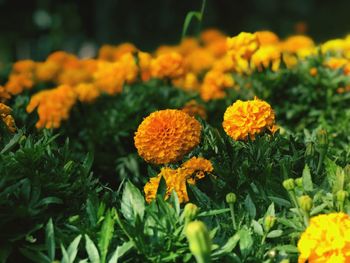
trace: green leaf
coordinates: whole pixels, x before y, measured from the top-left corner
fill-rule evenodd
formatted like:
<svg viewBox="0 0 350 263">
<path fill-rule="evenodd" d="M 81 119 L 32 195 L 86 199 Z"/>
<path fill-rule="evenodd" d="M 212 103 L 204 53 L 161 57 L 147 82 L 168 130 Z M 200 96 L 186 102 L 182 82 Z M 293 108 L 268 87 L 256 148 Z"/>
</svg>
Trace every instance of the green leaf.
<svg viewBox="0 0 350 263">
<path fill-rule="evenodd" d="M 310 170 L 307 164 L 306 164 L 303 170 L 302 176 L 303 186 L 305 190 L 309 192 L 313 190 L 313 186 Z"/>
<path fill-rule="evenodd" d="M 293 245 L 283 245 L 275 247 L 275 249 L 280 251 L 284 251 L 288 253 L 297 253 L 299 252 L 297 247 Z"/>
<path fill-rule="evenodd" d="M 128 220 L 132 222 L 135 222 L 137 216 L 138 216 L 142 219 L 144 215 L 145 208 L 145 204 L 144 199 L 141 193 L 138 188 L 135 187 L 131 182 L 127 181 L 123 192 L 121 206 L 121 211 L 124 217 Z"/>
<path fill-rule="evenodd" d="M 234 236 L 230 237 L 226 243 L 218 250 L 212 253 L 212 258 L 215 259 L 216 259 L 225 255 L 226 254 L 231 253 L 232 251 L 237 245 L 240 239 L 240 236 L 237 232 Z"/>
<path fill-rule="evenodd" d="M 86 251 L 88 255 L 89 259 L 91 262 L 92 263 L 100 263 L 100 258 L 99 253 L 95 245 L 91 239 L 90 239 L 88 235 L 85 235 L 86 245 L 85 244 Z"/>
<path fill-rule="evenodd" d="M 280 237 L 283 233 L 283 231 L 281 230 L 274 230 L 268 233 L 267 238 L 275 238 Z"/>
<path fill-rule="evenodd" d="M 256 208 L 249 194 L 248 194 L 244 202 L 245 207 L 252 219 L 254 219 L 256 215 Z"/>
<path fill-rule="evenodd" d="M 54 261 L 55 259 L 55 252 L 56 248 L 55 244 L 54 229 L 52 219 L 50 218 L 46 226 L 46 236 L 45 241 L 48 252 L 48 256 L 51 261 Z"/>
<path fill-rule="evenodd" d="M 267 210 L 266 214 L 264 215 L 267 216 L 269 215 L 270 216 L 275 216 L 275 210 L 274 203 L 271 203 Z"/>
<path fill-rule="evenodd" d="M 238 232 L 239 238 L 240 236 L 239 245 L 240 249 L 243 256 L 246 257 L 249 253 L 252 248 L 253 244 L 254 243 L 250 232 L 246 229 L 242 229 Z"/>
<path fill-rule="evenodd" d="M 264 235 L 262 225 L 261 227 L 261 223 L 260 225 L 256 220 L 252 220 L 252 225 L 255 233 L 256 233 L 261 236 L 263 236 Z"/>
<path fill-rule="evenodd" d="M 7 143 L 1 151 L 0 154 L 3 154 L 12 149 L 19 141 L 23 135 L 23 131 L 22 130 L 18 130 L 18 133 L 13 136 L 11 140 Z"/>
<path fill-rule="evenodd" d="M 70 263 L 73 261 L 70 261 L 69 256 L 66 250 L 62 244 L 61 243 L 61 248 L 62 258 L 61 263 Z"/>
<path fill-rule="evenodd" d="M 215 209 L 199 213 L 198 216 L 198 217 L 202 217 L 211 216 L 217 215 L 230 212 L 230 209 L 228 208 L 224 208 L 222 209 Z"/>
<path fill-rule="evenodd" d="M 133 242 L 131 241 L 127 241 L 129 242 L 124 242 L 120 247 L 119 245 L 113 254 L 111 258 L 108 262 L 109 263 L 117 263 L 119 258 L 120 258 L 125 254 L 131 249 L 133 248 Z"/>
<path fill-rule="evenodd" d="M 108 210 L 106 214 L 102 225 L 100 234 L 99 235 L 99 241 L 98 245 L 100 250 L 101 258 L 101 263 L 105 263 L 106 261 L 107 254 L 108 250 L 108 248 L 113 237 L 114 229 L 114 221 L 111 214 L 113 210 Z"/>
<path fill-rule="evenodd" d="M 94 153 L 90 151 L 89 151 L 85 158 L 83 163 L 82 165 L 84 170 L 84 174 L 87 175 L 88 175 L 91 169 L 94 159 Z"/>
<path fill-rule="evenodd" d="M 82 236 L 83 235 L 78 235 L 71 243 L 69 246 L 67 251 L 69 259 L 69 262 L 73 263 L 76 257 L 78 251 L 78 247 L 80 243 Z"/>
</svg>

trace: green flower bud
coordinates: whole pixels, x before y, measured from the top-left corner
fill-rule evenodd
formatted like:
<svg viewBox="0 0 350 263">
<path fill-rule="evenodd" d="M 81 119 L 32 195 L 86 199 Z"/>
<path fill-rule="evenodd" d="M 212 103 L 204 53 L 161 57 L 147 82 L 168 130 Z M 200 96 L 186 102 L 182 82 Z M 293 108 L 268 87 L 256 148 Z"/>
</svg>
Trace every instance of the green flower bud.
<svg viewBox="0 0 350 263">
<path fill-rule="evenodd" d="M 297 187 L 303 187 L 303 181 L 302 177 L 297 178 L 295 179 L 295 183 Z"/>
<path fill-rule="evenodd" d="M 190 250 L 195 257 L 198 263 L 199 262 L 210 262 L 211 246 L 211 241 L 208 230 L 204 223 L 200 221 L 193 221 L 188 224 L 186 228 L 185 233 L 189 243 L 189 246 Z"/>
<path fill-rule="evenodd" d="M 287 179 L 283 181 L 283 187 L 288 191 L 292 191 L 295 187 L 294 179 Z"/>
<path fill-rule="evenodd" d="M 309 212 L 311 209 L 313 205 L 313 202 L 309 195 L 304 195 L 300 197 L 299 197 L 298 201 L 299 201 L 300 208 L 306 212 Z"/>
<path fill-rule="evenodd" d="M 347 197 L 348 195 L 348 193 L 347 192 L 343 190 L 339 190 L 336 194 L 336 197 L 337 201 L 343 203 Z"/>
<path fill-rule="evenodd" d="M 277 254 L 276 251 L 277 250 L 272 249 L 268 251 L 267 254 L 270 259 L 271 259 L 275 258 Z"/>
<path fill-rule="evenodd" d="M 323 147 L 327 147 L 328 145 L 328 135 L 326 131 L 322 129 L 318 131 L 316 136 L 319 146 Z"/>
<path fill-rule="evenodd" d="M 229 204 L 233 204 L 235 203 L 237 199 L 236 195 L 232 192 L 231 192 L 227 194 L 226 197 L 226 202 Z"/>
<path fill-rule="evenodd" d="M 264 219 L 264 227 L 266 232 L 269 232 L 272 228 L 274 225 L 276 221 L 276 217 L 271 215 L 267 215 Z"/>
<path fill-rule="evenodd" d="M 192 203 L 187 203 L 184 208 L 183 214 L 185 219 L 185 221 L 189 222 L 190 221 L 194 220 L 197 215 L 199 211 L 199 207 Z"/>
</svg>

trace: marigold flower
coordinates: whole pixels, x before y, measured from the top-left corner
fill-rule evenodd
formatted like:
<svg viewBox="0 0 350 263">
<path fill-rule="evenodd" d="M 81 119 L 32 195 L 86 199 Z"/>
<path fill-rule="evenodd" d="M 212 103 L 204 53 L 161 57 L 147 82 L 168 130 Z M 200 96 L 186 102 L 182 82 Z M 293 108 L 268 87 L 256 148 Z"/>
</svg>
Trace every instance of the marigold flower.
<svg viewBox="0 0 350 263">
<path fill-rule="evenodd" d="M 279 48 L 272 46 L 263 46 L 258 49 L 253 55 L 251 59 L 252 68 L 256 68 L 260 71 L 264 69 L 262 68 L 268 68 L 271 64 L 271 67 L 272 71 L 276 71 L 279 69 L 281 58 L 281 53 L 279 49 Z"/>
<path fill-rule="evenodd" d="M 279 37 L 274 33 L 270 31 L 258 31 L 254 33 L 256 34 L 258 40 L 260 44 L 260 46 L 273 45 L 275 45 L 279 43 Z"/>
<path fill-rule="evenodd" d="M 13 95 L 16 95 L 21 93 L 24 89 L 28 89 L 32 88 L 34 84 L 32 75 L 30 74 L 23 73 L 21 74 L 11 74 L 8 81 L 5 85 L 5 88 L 7 92 Z"/>
<path fill-rule="evenodd" d="M 186 68 L 190 71 L 195 73 L 199 73 L 212 67 L 212 66 L 214 62 L 214 56 L 207 50 L 203 48 L 199 48 L 195 50 L 194 50 L 189 54 L 186 56 L 184 61 Z"/>
<path fill-rule="evenodd" d="M 321 49 L 322 53 L 332 52 L 343 53 L 344 50 L 346 49 L 347 45 L 346 41 L 343 39 L 334 39 L 330 40 L 321 45 Z"/>
<path fill-rule="evenodd" d="M 97 88 L 101 91 L 106 93 L 110 95 L 121 93 L 125 82 L 125 77 L 124 70 L 121 63 L 117 62 L 112 62 L 114 63 L 101 61 L 98 64 L 98 68 L 94 75 L 94 82 Z"/>
<path fill-rule="evenodd" d="M 183 39 L 178 47 L 178 51 L 181 55 L 185 56 L 190 55 L 190 54 L 198 49 L 199 49 L 199 44 L 196 38 L 191 37 L 187 37 Z"/>
<path fill-rule="evenodd" d="M 40 82 L 45 82 L 54 81 L 56 78 L 61 68 L 57 63 L 50 61 L 45 61 L 47 62 L 39 63 L 38 63 L 36 68 L 35 75 L 36 79 Z"/>
<path fill-rule="evenodd" d="M 231 38 L 227 38 L 227 44 L 228 50 L 234 57 L 238 57 L 243 58 L 249 60 L 251 57 L 259 47 L 258 37 L 254 34 L 243 32 L 240 33 L 240 34 L 236 36 Z"/>
<path fill-rule="evenodd" d="M 164 178 L 167 186 L 166 197 L 165 195 L 166 200 L 170 195 L 173 190 L 177 193 L 180 203 L 188 202 L 189 200 L 187 190 L 186 183 L 193 184 L 204 177 L 204 173 L 208 173 L 213 171 L 213 167 L 210 161 L 200 157 L 199 158 L 193 157 L 182 165 L 179 169 L 172 169 L 168 167 L 163 167 L 160 172 L 157 176 L 150 179 L 148 183 L 144 187 L 145 196 L 148 203 L 155 199 L 159 184 L 162 177 Z"/>
<path fill-rule="evenodd" d="M 6 88 L 0 85 L 0 102 L 2 102 L 6 100 L 11 98 L 11 96 L 7 90 L 6 89 Z"/>
<path fill-rule="evenodd" d="M 186 112 L 189 115 L 193 117 L 199 116 L 200 117 L 205 120 L 206 118 L 207 120 L 207 115 L 205 107 L 197 102 L 196 100 L 190 100 L 190 101 L 186 103 L 182 109 L 182 111 Z"/>
<path fill-rule="evenodd" d="M 173 85 L 187 91 L 195 91 L 199 89 L 199 82 L 197 77 L 195 73 L 190 72 L 185 75 L 179 78 L 173 79 L 172 82 Z"/>
<path fill-rule="evenodd" d="M 316 67 L 312 67 L 311 69 L 310 67 L 309 74 L 314 77 L 317 76 L 318 72 L 317 68 Z"/>
<path fill-rule="evenodd" d="M 168 53 L 160 55 L 155 59 L 151 62 L 151 73 L 153 77 L 158 78 L 176 78 L 180 77 L 185 73 L 183 57 L 178 53 L 174 52 L 170 53 Z"/>
<path fill-rule="evenodd" d="M 332 213 L 330 214 L 324 214 L 311 218 L 310 224 L 301 236 L 301 237 L 298 243 L 298 248 L 300 253 L 298 261 L 299 263 L 303 263 L 307 261 L 311 263 L 316 262 L 350 262 L 350 219 L 349 215 L 342 213 Z"/>
<path fill-rule="evenodd" d="M 93 84 L 91 83 L 82 83 L 74 87 L 74 90 L 78 97 L 79 101 L 89 103 L 95 101 L 96 98 L 99 97 L 100 93 L 99 89 Z"/>
<path fill-rule="evenodd" d="M 39 121 L 35 124 L 37 128 L 58 128 L 63 120 L 68 119 L 70 111 L 76 101 L 76 94 L 73 89 L 73 88 L 67 85 L 62 85 L 53 89 L 47 90 L 42 91 L 34 95 L 31 99 L 26 109 L 29 114 L 36 108 L 38 108 Z"/>
<path fill-rule="evenodd" d="M 255 135 L 260 133 L 267 129 L 272 128 L 274 124 L 275 120 L 275 115 L 271 107 L 267 102 L 254 98 L 254 100 L 244 101 L 238 100 L 226 109 L 224 116 L 223 127 L 226 133 L 235 140 L 244 140 L 248 138 L 248 135 L 251 139 L 255 139 Z"/>
<path fill-rule="evenodd" d="M 142 123 L 139 126 L 134 138 L 136 147 L 140 156 L 148 162 L 158 164 L 172 163 L 178 161 L 200 143 L 201 125 L 197 120 L 180 110 L 174 110 L 168 109 L 154 112 L 144 119 Z"/>
<path fill-rule="evenodd" d="M 294 36 L 288 37 L 282 44 L 281 46 L 283 51 L 293 53 L 297 53 L 299 50 L 304 49 L 314 48 L 314 43 L 312 39 L 306 36 L 300 35 L 296 35 Z"/>
<path fill-rule="evenodd" d="M 0 118 L 10 132 L 14 132 L 16 131 L 16 127 L 15 123 L 14 118 L 10 115 L 12 111 L 11 108 L 6 105 L 2 103 L 0 103 Z"/>
<path fill-rule="evenodd" d="M 214 99 L 218 99 L 223 98 L 226 96 L 225 89 L 233 87 L 234 83 L 234 80 L 231 74 L 225 73 L 216 70 L 212 70 L 206 73 L 202 86 L 201 85 L 200 94 L 201 98 L 205 101 L 208 101 Z"/>
<path fill-rule="evenodd" d="M 148 81 L 151 77 L 151 65 L 152 57 L 149 53 L 145 52 L 138 52 L 138 62 L 140 70 L 141 77 L 142 81 Z"/>
<path fill-rule="evenodd" d="M 137 48 L 131 43 L 123 43 L 117 46 L 107 45 L 103 45 L 99 50 L 98 55 L 98 59 L 100 60 L 104 60 L 112 62 L 119 60 L 124 54 L 128 53 L 132 53 L 137 51 Z"/>
<path fill-rule="evenodd" d="M 221 40 L 226 39 L 225 35 L 220 31 L 216 29 L 210 28 L 201 32 L 200 37 L 201 41 L 205 44 L 210 44 Z"/>
</svg>

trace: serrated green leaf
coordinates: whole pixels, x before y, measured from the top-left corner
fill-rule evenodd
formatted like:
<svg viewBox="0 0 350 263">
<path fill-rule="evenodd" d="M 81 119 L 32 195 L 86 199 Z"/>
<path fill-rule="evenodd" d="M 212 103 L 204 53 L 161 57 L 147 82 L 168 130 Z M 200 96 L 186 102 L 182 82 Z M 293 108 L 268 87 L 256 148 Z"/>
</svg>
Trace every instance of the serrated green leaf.
<svg viewBox="0 0 350 263">
<path fill-rule="evenodd" d="M 306 164 L 303 170 L 302 176 L 303 186 L 305 190 L 309 192 L 313 190 L 313 186 L 310 170 L 307 164 Z"/>
<path fill-rule="evenodd" d="M 274 230 L 268 233 L 267 238 L 275 238 L 280 237 L 283 233 L 283 231 L 281 230 Z"/>
<path fill-rule="evenodd" d="M 128 220 L 132 222 L 135 222 L 137 216 L 138 216 L 142 219 L 144 215 L 145 207 L 145 203 L 144 198 L 139 189 L 134 186 L 131 182 L 127 181 L 122 195 L 121 210 L 122 213 L 124 217 Z"/>
<path fill-rule="evenodd" d="M 86 244 L 85 247 L 87 253 L 90 261 L 92 262 L 90 263 L 100 263 L 100 258 L 98 250 L 93 242 L 88 235 L 85 235 Z"/>
</svg>

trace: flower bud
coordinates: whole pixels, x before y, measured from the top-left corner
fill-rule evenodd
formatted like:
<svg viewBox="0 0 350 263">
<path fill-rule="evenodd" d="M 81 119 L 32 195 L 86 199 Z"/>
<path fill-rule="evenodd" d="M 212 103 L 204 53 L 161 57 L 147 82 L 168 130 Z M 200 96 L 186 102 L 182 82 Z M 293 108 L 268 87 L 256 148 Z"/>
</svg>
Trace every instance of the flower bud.
<svg viewBox="0 0 350 263">
<path fill-rule="evenodd" d="M 272 228 L 274 225 L 276 221 L 276 217 L 271 215 L 267 215 L 264 219 L 264 227 L 266 232 L 269 232 Z"/>
<path fill-rule="evenodd" d="M 313 202 L 309 195 L 304 195 L 300 197 L 299 197 L 298 201 L 300 206 L 303 211 L 308 212 L 310 211 L 313 205 Z"/>
<path fill-rule="evenodd" d="M 192 203 L 187 203 L 184 208 L 183 214 L 184 214 L 185 221 L 189 222 L 193 220 L 194 220 L 197 215 L 199 211 L 199 207 Z"/>
<path fill-rule="evenodd" d="M 336 197 L 337 201 L 343 203 L 347 197 L 348 195 L 348 193 L 347 192 L 343 190 L 339 190 L 336 194 Z"/>
<path fill-rule="evenodd" d="M 303 181 L 302 177 L 297 178 L 295 179 L 295 183 L 297 187 L 302 187 L 303 185 Z"/>
<path fill-rule="evenodd" d="M 267 256 L 271 259 L 275 258 L 277 254 L 276 251 L 277 250 L 272 249 L 267 252 Z"/>
<path fill-rule="evenodd" d="M 283 181 L 283 187 L 288 191 L 292 191 L 295 187 L 294 179 L 287 179 Z"/>
<path fill-rule="evenodd" d="M 328 146 L 328 135 L 326 131 L 322 129 L 318 131 L 316 136 L 319 146 L 324 148 Z"/>
<path fill-rule="evenodd" d="M 186 228 L 185 233 L 189 243 L 189 246 L 190 250 L 197 260 L 197 262 L 210 262 L 211 246 L 211 241 L 208 230 L 204 223 L 200 221 L 193 221 L 188 224 Z"/>
<path fill-rule="evenodd" d="M 235 203 L 237 199 L 236 195 L 232 192 L 231 192 L 227 194 L 226 197 L 226 202 L 229 204 L 233 204 Z"/>
</svg>

